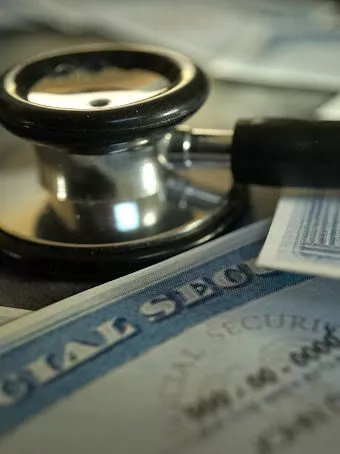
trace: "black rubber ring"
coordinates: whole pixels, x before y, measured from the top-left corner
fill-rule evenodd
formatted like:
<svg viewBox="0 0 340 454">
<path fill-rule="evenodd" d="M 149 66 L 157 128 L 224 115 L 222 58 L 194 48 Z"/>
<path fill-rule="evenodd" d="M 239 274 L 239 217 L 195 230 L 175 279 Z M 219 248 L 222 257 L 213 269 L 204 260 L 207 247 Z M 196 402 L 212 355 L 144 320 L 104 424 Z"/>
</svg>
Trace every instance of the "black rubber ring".
<svg viewBox="0 0 340 454">
<path fill-rule="evenodd" d="M 60 53 L 49 53 L 35 58 L 23 64 L 16 65 L 4 74 L 0 80 L 0 122 L 14 134 L 34 141 L 67 147 L 88 146 L 92 143 L 98 145 L 108 143 L 119 143 L 136 139 L 148 135 L 159 134 L 192 115 L 204 102 L 208 94 L 208 81 L 204 73 L 187 58 L 171 51 L 146 46 L 124 45 L 96 45 L 74 48 Z M 93 65 L 104 59 L 111 64 L 125 69 L 135 67 L 154 71 L 169 79 L 170 85 L 168 89 L 148 99 L 117 107 L 83 110 L 50 107 L 33 103 L 27 100 L 27 94 L 31 86 L 59 65 L 64 64 L 71 64 L 75 67 L 83 68 L 87 65 Z"/>
</svg>

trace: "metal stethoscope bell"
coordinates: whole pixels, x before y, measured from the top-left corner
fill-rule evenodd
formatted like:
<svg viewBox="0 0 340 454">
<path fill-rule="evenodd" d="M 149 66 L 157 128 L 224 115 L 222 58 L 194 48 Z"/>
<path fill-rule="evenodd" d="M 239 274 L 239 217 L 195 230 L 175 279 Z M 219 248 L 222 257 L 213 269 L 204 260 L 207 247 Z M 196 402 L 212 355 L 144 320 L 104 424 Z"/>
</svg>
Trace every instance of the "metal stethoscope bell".
<svg viewBox="0 0 340 454">
<path fill-rule="evenodd" d="M 0 82 L 0 121 L 9 131 L 26 140 L 2 159 L 0 173 L 0 247 L 6 256 L 45 269 L 70 273 L 125 273 L 178 253 L 211 239 L 224 232 L 235 223 L 244 207 L 242 188 L 234 185 L 226 154 L 230 139 L 228 133 L 215 133 L 212 140 L 203 133 L 174 127 L 190 116 L 203 104 L 208 92 L 208 82 L 203 72 L 188 59 L 175 53 L 145 46 L 123 45 L 100 45 L 74 48 L 61 53 L 45 54 L 7 71 Z"/>
</svg>

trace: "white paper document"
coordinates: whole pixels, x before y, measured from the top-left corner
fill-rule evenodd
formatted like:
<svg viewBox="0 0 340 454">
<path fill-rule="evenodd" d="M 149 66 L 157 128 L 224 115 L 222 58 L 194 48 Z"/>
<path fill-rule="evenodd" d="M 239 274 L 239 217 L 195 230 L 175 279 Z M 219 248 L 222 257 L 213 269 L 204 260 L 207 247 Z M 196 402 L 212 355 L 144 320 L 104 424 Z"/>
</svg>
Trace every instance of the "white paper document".
<svg viewBox="0 0 340 454">
<path fill-rule="evenodd" d="M 105 453 L 109 452 L 150 454 L 154 453 L 313 454 L 338 454 L 340 441 L 340 307 L 339 303 L 340 281 L 262 269 L 254 265 L 269 227 L 265 222 L 243 229 L 154 266 L 62 301 L 2 327 L 0 337 L 0 452 L 14 454 Z"/>
<path fill-rule="evenodd" d="M 340 65 L 338 57 L 340 47 L 339 10 L 337 2 L 309 0 L 161 0 L 99 0 L 95 2 L 89 0 L 0 0 L 0 28 L 11 28 L 35 26 L 40 23 L 72 34 L 81 31 L 98 33 L 110 39 L 164 46 L 185 54 L 196 61 L 213 77 L 255 83 L 314 88 L 325 90 L 338 90 L 340 81 Z"/>
</svg>

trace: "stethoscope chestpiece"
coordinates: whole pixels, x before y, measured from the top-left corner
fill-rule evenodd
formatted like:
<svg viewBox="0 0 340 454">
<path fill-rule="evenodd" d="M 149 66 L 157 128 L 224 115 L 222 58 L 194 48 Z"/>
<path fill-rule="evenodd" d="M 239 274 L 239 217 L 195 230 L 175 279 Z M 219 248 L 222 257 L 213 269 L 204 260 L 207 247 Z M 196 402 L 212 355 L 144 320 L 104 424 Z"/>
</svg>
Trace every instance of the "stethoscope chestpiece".
<svg viewBox="0 0 340 454">
<path fill-rule="evenodd" d="M 122 44 L 78 47 L 62 52 L 45 54 L 15 66 L 5 73 L 0 82 L 0 122 L 15 135 L 26 140 L 17 142 L 17 148 L 0 168 L 0 247 L 7 257 L 55 272 L 62 271 L 73 278 L 75 274 L 107 273 L 111 276 L 125 273 L 178 253 L 209 240 L 226 231 L 236 220 L 242 210 L 240 190 L 234 187 L 228 163 L 210 162 L 208 157 L 196 166 L 185 155 L 193 144 L 189 133 L 175 131 L 174 127 L 200 109 L 208 94 L 208 81 L 203 72 L 186 57 L 153 47 Z M 176 161 L 174 151 L 185 157 Z"/>
</svg>

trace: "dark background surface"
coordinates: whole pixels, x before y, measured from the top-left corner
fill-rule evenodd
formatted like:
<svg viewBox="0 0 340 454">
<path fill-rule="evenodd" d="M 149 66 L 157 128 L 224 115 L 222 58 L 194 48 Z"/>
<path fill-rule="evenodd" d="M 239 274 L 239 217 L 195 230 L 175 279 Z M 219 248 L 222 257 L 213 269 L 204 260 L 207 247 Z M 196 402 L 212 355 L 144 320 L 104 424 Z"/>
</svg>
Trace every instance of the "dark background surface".
<svg viewBox="0 0 340 454">
<path fill-rule="evenodd" d="M 211 128 L 232 128 L 237 119 L 246 117 L 267 116 L 274 116 L 304 118 L 310 118 L 314 116 L 315 109 L 328 100 L 334 94 L 322 92 L 287 88 L 283 89 L 256 85 L 248 85 L 215 80 L 212 84 L 211 96 L 205 106 L 188 122 L 193 126 Z M 2 258 L 0 265 L 0 305 L 35 310 L 86 289 L 101 282 L 97 279 L 91 282 L 87 280 L 74 282 L 71 277 L 63 280 L 57 279 L 47 279 L 23 272 L 19 272 L 5 265 Z M 50 30 L 42 29 L 30 32 L 12 32 L 0 33 L 0 71 L 2 72 L 11 65 L 43 51 L 65 47 L 69 45 L 90 43 L 105 41 L 102 37 L 95 35 L 78 35 L 66 36 Z M 269 217 L 273 214 L 279 193 L 278 189 L 251 187 L 249 189 L 250 205 L 249 220 L 256 220 Z M 6 153 L 7 146 L 13 139 L 7 132 L 0 128 L 0 161 L 2 153 Z"/>
</svg>

